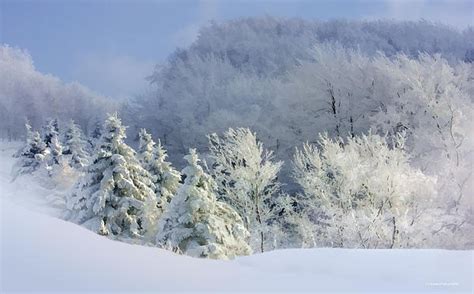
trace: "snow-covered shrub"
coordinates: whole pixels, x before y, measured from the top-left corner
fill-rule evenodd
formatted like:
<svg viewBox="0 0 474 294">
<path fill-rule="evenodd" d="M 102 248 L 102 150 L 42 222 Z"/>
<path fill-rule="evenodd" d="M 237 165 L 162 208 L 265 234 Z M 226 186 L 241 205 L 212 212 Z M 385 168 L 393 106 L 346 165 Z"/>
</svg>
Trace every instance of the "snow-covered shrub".
<svg viewBox="0 0 474 294">
<path fill-rule="evenodd" d="M 212 174 L 218 185 L 219 197 L 233 207 L 243 219 L 246 227 L 251 234 L 251 245 L 254 250 L 264 251 L 265 236 L 268 232 L 268 225 L 275 212 L 273 208 L 275 192 L 279 190 L 280 185 L 276 179 L 283 162 L 273 162 L 273 152 L 263 148 L 263 144 L 257 140 L 256 135 L 246 128 L 231 129 L 231 128 L 220 137 L 215 133 L 208 136 L 210 147 L 210 155 L 213 162 L 213 169 Z"/>
<path fill-rule="evenodd" d="M 24 146 L 16 153 L 17 161 L 13 167 L 12 172 L 14 179 L 20 175 L 33 173 L 35 171 L 42 165 L 49 151 L 47 150 L 46 145 L 41 138 L 39 132 L 33 131 L 30 125 L 27 123 L 25 124 L 26 132 L 26 142 Z"/>
<path fill-rule="evenodd" d="M 387 138 L 369 133 L 370 134 L 348 138 L 346 142 L 331 139 L 326 136 L 319 138 L 320 150 L 314 145 L 306 143 L 301 149 L 297 149 L 294 158 L 294 179 L 303 189 L 306 199 L 305 214 L 318 222 L 307 234 L 315 238 L 318 246 L 369 248 L 393 248 L 422 246 L 426 237 L 424 232 L 430 232 L 432 224 L 421 222 L 420 217 L 426 210 L 430 201 L 436 194 L 434 187 L 436 181 L 409 165 L 407 154 L 404 150 L 404 136 L 396 136 L 392 142 L 387 142 Z"/>
<path fill-rule="evenodd" d="M 156 205 L 155 188 L 151 176 L 140 164 L 133 149 L 124 143 L 125 135 L 125 130 L 116 114 L 109 116 L 104 124 L 103 132 L 96 149 L 96 153 L 93 157 L 90 164 L 87 168 L 85 174 L 67 200 L 67 206 L 71 213 L 70 219 L 87 227 L 100 234 L 125 238 L 147 237 L 154 234 L 158 212 Z"/>
<path fill-rule="evenodd" d="M 161 144 L 159 139 L 157 145 L 153 140 L 151 135 L 147 133 L 145 129 L 142 129 L 139 134 L 139 144 L 138 157 L 143 167 L 149 172 L 152 177 L 158 202 L 158 207 L 163 211 L 170 202 L 173 196 L 175 195 L 180 184 L 181 176 L 177 170 L 173 168 L 170 162 L 166 161 L 167 155 L 166 151 Z"/>
<path fill-rule="evenodd" d="M 223 259 L 232 258 L 236 256 L 250 254 L 251 250 L 246 241 L 249 234 L 237 212 L 227 204 L 216 200 L 216 185 L 212 177 L 205 173 L 199 164 L 199 160 L 195 150 L 191 149 L 189 155 L 185 156 L 188 165 L 182 172 L 186 177 L 183 185 L 179 188 L 178 192 L 159 221 L 156 241 L 158 245 L 196 257 Z"/>
<path fill-rule="evenodd" d="M 63 139 L 64 143 L 64 147 L 63 154 L 69 156 L 69 165 L 75 168 L 81 169 L 87 165 L 89 156 L 88 152 L 86 151 L 87 147 L 87 142 L 83 138 L 83 134 L 80 128 L 71 119 L 65 130 Z"/>
</svg>

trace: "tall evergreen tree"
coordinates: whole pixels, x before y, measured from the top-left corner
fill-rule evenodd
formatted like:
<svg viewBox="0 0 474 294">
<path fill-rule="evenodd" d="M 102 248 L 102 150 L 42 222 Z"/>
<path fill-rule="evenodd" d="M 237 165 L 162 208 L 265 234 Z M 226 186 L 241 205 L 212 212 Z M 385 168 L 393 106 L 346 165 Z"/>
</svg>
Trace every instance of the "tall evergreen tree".
<svg viewBox="0 0 474 294">
<path fill-rule="evenodd" d="M 59 136 L 59 129 L 58 120 L 56 119 L 51 119 L 46 122 L 46 123 L 47 124 L 42 127 L 42 134 L 44 143 L 49 147 L 51 143 L 54 136 Z"/>
<path fill-rule="evenodd" d="M 136 237 L 142 238 L 154 233 L 153 231 L 158 213 L 156 206 L 155 189 L 151 176 L 140 164 L 133 149 L 124 143 L 125 136 L 125 130 L 116 114 L 109 116 L 104 124 L 102 135 L 96 148 L 97 152 L 92 159 L 92 163 L 88 167 L 86 173 L 73 192 L 67 200 L 67 204 L 72 213 L 71 219 L 76 222 L 81 223 L 100 234 L 125 238 Z"/>
<path fill-rule="evenodd" d="M 82 168 L 87 165 L 89 155 L 86 150 L 87 146 L 87 142 L 83 139 L 83 135 L 81 129 L 71 120 L 68 125 L 64 134 L 64 146 L 63 155 L 70 155 L 69 164 L 73 167 L 78 168 Z"/>
<path fill-rule="evenodd" d="M 50 142 L 48 145 L 49 152 L 48 157 L 48 165 L 52 166 L 53 165 L 58 165 L 60 164 L 62 159 L 63 147 L 60 142 L 58 135 L 53 135 L 50 140 Z"/>
<path fill-rule="evenodd" d="M 179 188 L 181 176 L 177 170 L 173 168 L 170 162 L 166 161 L 167 155 L 166 151 L 162 146 L 160 141 L 156 144 L 149 133 L 147 133 L 145 129 L 142 129 L 139 134 L 139 159 L 145 169 L 152 175 L 159 208 L 163 211 L 176 193 L 178 188 Z"/>
<path fill-rule="evenodd" d="M 157 244 L 196 257 L 223 259 L 232 258 L 236 256 L 250 254 L 251 250 L 246 241 L 250 237 L 239 215 L 228 204 L 217 201 L 215 193 L 216 185 L 212 177 L 205 173 L 199 164 L 199 160 L 195 150 L 191 149 L 189 155 L 185 156 L 188 166 L 182 171 L 186 176 L 185 182 L 179 189 L 177 194 L 172 200 L 168 208 L 163 215 L 158 224 Z"/>
<path fill-rule="evenodd" d="M 13 168 L 12 173 L 15 178 L 20 175 L 24 174 L 28 174 L 33 172 L 37 170 L 45 159 L 48 153 L 45 143 L 41 139 L 39 132 L 33 131 L 30 125 L 27 123 L 25 124 L 26 130 L 26 144 L 16 155 L 18 159 Z"/>
<path fill-rule="evenodd" d="M 49 167 L 60 164 L 60 160 L 63 150 L 63 148 L 59 140 L 59 127 L 57 119 L 51 119 L 47 121 L 46 125 L 43 126 L 42 131 L 43 140 L 49 150 L 48 154 L 46 158 L 46 162 Z"/>
<path fill-rule="evenodd" d="M 97 120 L 94 126 L 94 128 L 91 133 L 90 136 L 93 140 L 99 140 L 101 136 L 102 132 L 102 125 L 100 121 L 98 120 Z"/>
</svg>

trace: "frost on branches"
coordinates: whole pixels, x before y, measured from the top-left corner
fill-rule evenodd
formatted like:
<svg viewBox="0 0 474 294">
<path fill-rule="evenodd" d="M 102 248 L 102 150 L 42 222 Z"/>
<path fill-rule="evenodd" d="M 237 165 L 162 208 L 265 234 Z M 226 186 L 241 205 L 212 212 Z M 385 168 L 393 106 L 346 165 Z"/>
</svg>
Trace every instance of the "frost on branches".
<svg viewBox="0 0 474 294">
<path fill-rule="evenodd" d="M 367 248 L 394 248 L 418 246 L 425 240 L 422 231 L 430 232 L 420 218 L 425 212 L 429 198 L 436 194 L 434 188 L 434 181 L 419 170 L 413 168 L 409 165 L 407 155 L 404 150 L 404 138 L 398 135 L 390 145 L 385 138 L 370 133 L 356 138 L 348 138 L 346 143 L 323 136 L 320 139 L 320 150 L 314 145 L 306 144 L 294 155 L 294 178 L 302 186 L 306 199 L 306 214 L 319 220 L 319 229 L 306 232 L 315 238 L 319 246 Z"/>
<path fill-rule="evenodd" d="M 231 129 L 223 134 L 222 138 L 215 134 L 208 136 L 210 147 L 211 157 L 213 161 L 213 174 L 218 185 L 219 196 L 236 210 L 242 218 L 246 227 L 251 232 L 251 243 L 254 250 L 264 251 L 268 222 L 274 215 L 272 209 L 274 201 L 273 195 L 280 189 L 277 180 L 277 175 L 283 162 L 272 162 L 273 156 L 272 152 L 263 148 L 263 144 L 257 140 L 256 135 L 246 128 Z"/>
<path fill-rule="evenodd" d="M 41 165 L 48 153 L 45 143 L 41 139 L 39 132 L 33 131 L 30 125 L 27 123 L 25 124 L 26 130 L 26 144 L 16 155 L 18 159 L 14 166 L 12 170 L 12 174 L 14 179 L 20 175 L 24 174 L 28 174 L 32 173 L 38 169 Z"/>
<path fill-rule="evenodd" d="M 87 146 L 87 142 L 83 139 L 83 135 L 81 129 L 71 120 L 68 125 L 64 134 L 64 147 L 63 154 L 69 156 L 69 163 L 73 168 L 81 169 L 87 165 L 89 155 L 86 150 Z"/>
<path fill-rule="evenodd" d="M 156 206 L 156 200 L 154 192 L 155 188 L 150 175 L 140 164 L 135 155 L 135 151 L 124 143 L 125 130 L 116 114 L 109 116 L 104 124 L 103 132 L 96 149 L 96 153 L 92 159 L 91 165 L 87 168 L 86 173 L 67 200 L 67 205 L 71 212 L 70 219 L 81 224 L 100 234 L 125 238 L 145 238 L 154 233 L 154 229 L 158 213 Z"/>
<path fill-rule="evenodd" d="M 156 145 L 149 133 L 147 133 L 145 129 L 142 129 L 139 134 L 139 146 L 138 157 L 143 167 L 151 174 L 155 188 L 158 205 L 162 212 L 171 201 L 172 197 L 176 194 L 180 184 L 181 176 L 179 172 L 172 167 L 170 162 L 166 161 L 167 155 L 166 150 L 162 147 L 160 139 Z"/>
<path fill-rule="evenodd" d="M 186 178 L 184 183 L 179 189 L 177 194 L 173 199 L 158 224 L 157 244 L 195 257 L 200 257 L 220 259 L 226 259 L 241 255 L 247 255 L 252 252 L 246 241 L 249 235 L 240 217 L 228 204 L 217 201 L 215 193 L 216 185 L 212 177 L 205 173 L 199 164 L 199 160 L 195 150 L 191 149 L 189 155 L 185 156 L 188 166 L 182 171 Z"/>
</svg>

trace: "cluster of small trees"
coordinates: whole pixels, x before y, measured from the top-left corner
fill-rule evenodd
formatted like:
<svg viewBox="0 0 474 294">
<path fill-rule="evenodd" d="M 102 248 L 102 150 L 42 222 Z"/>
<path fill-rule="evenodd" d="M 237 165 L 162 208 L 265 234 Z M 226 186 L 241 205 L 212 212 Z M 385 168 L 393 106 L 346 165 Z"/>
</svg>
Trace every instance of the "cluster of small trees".
<svg viewBox="0 0 474 294">
<path fill-rule="evenodd" d="M 50 173 L 68 167 L 79 171 L 82 175 L 66 198 L 68 219 L 101 234 L 119 240 L 152 245 L 197 257 L 227 258 L 284 247 L 311 247 L 390 248 L 422 247 L 431 245 L 435 228 L 448 224 L 430 219 L 435 208 L 432 204 L 437 192 L 434 184 L 436 179 L 411 166 L 405 148 L 405 137 L 399 134 L 395 136 L 380 136 L 372 133 L 346 138 L 331 139 L 326 134 L 320 137 L 318 145 L 307 143 L 294 153 L 292 174 L 296 183 L 301 186 L 301 193 L 290 195 L 282 191 L 278 176 L 283 163 L 274 160 L 272 152 L 264 148 L 253 132 L 246 128 L 230 129 L 221 135 L 213 134 L 208 136 L 209 150 L 203 165 L 195 149 L 190 149 L 185 158 L 187 165 L 180 173 L 167 160 L 167 153 L 160 141 L 156 143 L 145 129 L 140 130 L 138 152 L 125 143 L 125 128 L 116 114 L 108 116 L 102 127 L 100 137 L 88 143 L 74 123 L 69 123 L 60 141 L 57 120 L 52 120 L 44 127 L 42 138 L 27 125 L 27 142 L 17 155 L 16 174 L 35 173 L 43 164 Z"/>
<path fill-rule="evenodd" d="M 88 160 L 91 149 L 91 142 L 86 141 L 82 131 L 72 119 L 66 124 L 63 132 L 60 132 L 58 121 L 57 119 L 50 119 L 42 128 L 41 132 L 33 130 L 28 121 L 25 125 L 26 129 L 26 144 L 15 155 L 18 159 L 12 170 L 12 174 L 15 180 L 19 175 L 35 173 L 44 176 L 50 177 L 54 179 L 53 183 L 56 184 L 64 178 L 73 177 L 74 170 L 80 170 L 88 164 Z"/>
</svg>

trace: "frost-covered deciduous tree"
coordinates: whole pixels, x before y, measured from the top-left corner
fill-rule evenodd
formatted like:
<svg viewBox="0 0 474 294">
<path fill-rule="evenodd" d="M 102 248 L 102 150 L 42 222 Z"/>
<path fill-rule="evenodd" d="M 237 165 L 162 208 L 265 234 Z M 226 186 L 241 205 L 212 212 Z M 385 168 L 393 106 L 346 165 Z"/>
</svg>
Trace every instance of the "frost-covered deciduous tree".
<svg viewBox="0 0 474 294">
<path fill-rule="evenodd" d="M 426 211 L 431 198 L 435 197 L 434 180 L 411 166 L 404 148 L 404 138 L 400 136 L 395 137 L 392 142 L 387 142 L 387 138 L 369 133 L 365 135 L 347 138 L 346 142 L 322 136 L 319 141 L 320 150 L 315 145 L 305 144 L 301 149 L 297 149 L 294 159 L 294 179 L 302 188 L 307 199 L 304 213 L 318 222 L 308 234 L 313 236 L 319 246 L 353 247 L 360 248 L 393 248 L 421 246 L 431 230 L 431 224 L 422 222 L 421 217 Z"/>
<path fill-rule="evenodd" d="M 125 136 L 125 130 L 116 114 L 109 116 L 104 124 L 103 131 L 90 165 L 86 168 L 86 173 L 67 200 L 67 206 L 71 211 L 70 219 L 83 225 L 100 234 L 125 238 L 144 238 L 154 235 L 158 213 L 156 206 L 155 188 L 151 176 L 140 164 L 133 149 L 124 143 Z"/>
<path fill-rule="evenodd" d="M 185 181 L 161 218 L 158 225 L 158 234 L 156 240 L 158 245 L 196 257 L 202 257 L 220 259 L 226 259 L 241 255 L 250 255 L 251 250 L 246 241 L 249 234 L 237 212 L 227 204 L 216 200 L 216 185 L 212 177 L 205 173 L 199 164 L 199 160 L 195 150 L 191 149 L 189 155 L 185 156 L 188 165 L 182 172 L 186 176 Z"/>
<path fill-rule="evenodd" d="M 69 159 L 69 163 L 73 168 L 81 169 L 86 166 L 88 162 L 89 156 L 88 152 L 86 151 L 87 147 L 87 142 L 83 138 L 83 134 L 80 128 L 71 119 L 65 130 L 63 139 L 64 143 L 64 147 L 63 154 L 70 157 Z"/>
<path fill-rule="evenodd" d="M 164 211 L 166 207 L 171 201 L 172 197 L 176 194 L 180 184 L 181 176 L 177 170 L 173 168 L 170 162 L 166 161 L 167 155 L 166 151 L 161 144 L 160 139 L 157 145 L 152 139 L 151 134 L 147 133 L 145 129 L 142 129 L 139 134 L 139 146 L 138 157 L 142 165 L 152 176 L 154 184 L 159 208 Z"/>
<path fill-rule="evenodd" d="M 373 90 L 384 83 L 377 80 L 371 61 L 380 52 L 390 58 L 402 53 L 415 62 L 423 51 L 429 54 L 439 53 L 451 63 L 455 63 L 474 47 L 471 28 L 462 32 L 446 26 L 425 21 L 413 22 L 383 21 L 349 21 L 337 20 L 324 22 L 264 17 L 260 18 L 248 18 L 211 24 L 202 28 L 198 37 L 192 45 L 174 52 L 166 63 L 157 67 L 150 80 L 156 90 L 144 94 L 126 106 L 127 120 L 134 126 L 145 127 L 153 134 L 163 139 L 172 160 L 177 163 L 189 146 L 205 151 L 207 144 L 204 135 L 215 132 L 219 133 L 236 126 L 248 127 L 257 132 L 264 143 L 273 150 L 279 160 L 288 161 L 295 145 L 312 139 L 315 133 L 327 131 L 331 135 L 336 132 L 337 125 L 341 136 L 347 136 L 353 127 L 355 135 L 369 130 L 370 122 L 367 117 L 381 106 L 376 100 L 386 95 Z M 289 171 L 285 165 L 280 174 L 281 179 L 288 180 Z M 321 49 L 319 53 L 311 52 L 315 45 Z M 338 47 L 346 50 L 331 50 Z M 327 45 L 336 43 L 340 46 Z"/>
<path fill-rule="evenodd" d="M 468 243 L 473 244 L 473 240 L 466 240 L 462 237 L 474 233 L 474 192 L 473 170 L 474 166 L 474 139 L 471 134 L 474 127 L 474 103 L 471 88 L 467 85 L 472 84 L 473 66 L 462 62 L 454 66 L 438 55 L 432 56 L 423 53 L 418 60 L 413 60 L 404 55 L 398 55 L 394 60 L 382 56 L 374 60 L 374 71 L 384 83 L 381 85 L 386 92 L 379 101 L 380 110 L 371 117 L 372 124 L 384 132 L 396 133 L 402 130 L 407 133 L 407 149 L 412 155 L 414 164 L 430 175 L 436 175 L 438 179 L 436 186 L 439 195 L 433 200 L 433 222 L 438 224 L 437 234 L 442 235 L 432 246 L 456 248 Z"/>
<path fill-rule="evenodd" d="M 368 130 L 370 126 L 369 116 L 372 111 L 376 110 L 378 106 L 374 92 L 374 76 L 371 69 L 371 58 L 356 50 L 348 49 L 336 44 L 323 44 L 315 46 L 310 52 L 313 60 L 304 62 L 288 75 L 288 83 L 282 83 L 275 99 L 276 110 L 280 115 L 281 119 L 274 123 L 281 123 L 286 126 L 285 135 L 281 140 L 286 150 L 296 140 L 304 139 L 309 140 L 315 132 L 326 132 L 331 136 L 352 136 Z"/>
<path fill-rule="evenodd" d="M 18 158 L 12 170 L 12 174 L 14 179 L 20 175 L 33 173 L 35 171 L 42 165 L 45 159 L 49 152 L 38 131 L 33 131 L 29 123 L 25 123 L 26 133 L 26 144 L 17 152 L 16 157 Z"/>
<path fill-rule="evenodd" d="M 251 243 L 254 250 L 264 251 L 268 222 L 273 215 L 273 206 L 275 193 L 279 190 L 280 185 L 276 179 L 283 162 L 273 162 L 273 152 L 263 148 L 263 144 L 257 140 L 256 135 L 246 128 L 231 129 L 231 128 L 220 137 L 216 133 L 208 136 L 210 147 L 210 155 L 213 161 L 213 175 L 218 185 L 219 196 L 236 210 L 243 219 L 246 227 L 252 235 Z"/>
</svg>

